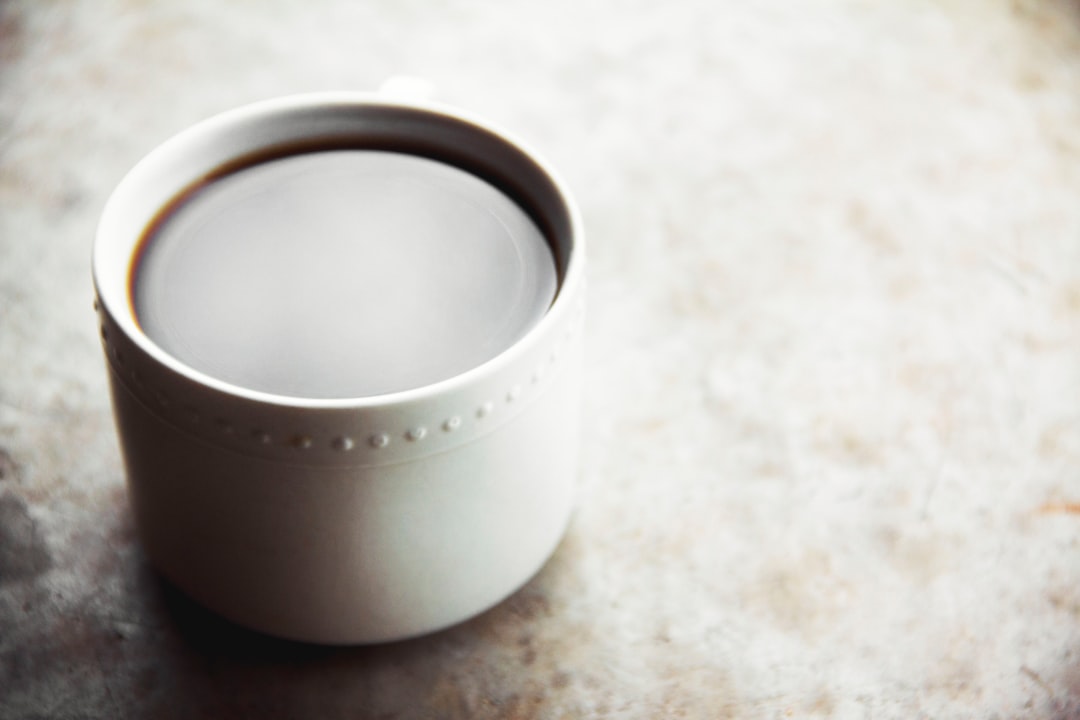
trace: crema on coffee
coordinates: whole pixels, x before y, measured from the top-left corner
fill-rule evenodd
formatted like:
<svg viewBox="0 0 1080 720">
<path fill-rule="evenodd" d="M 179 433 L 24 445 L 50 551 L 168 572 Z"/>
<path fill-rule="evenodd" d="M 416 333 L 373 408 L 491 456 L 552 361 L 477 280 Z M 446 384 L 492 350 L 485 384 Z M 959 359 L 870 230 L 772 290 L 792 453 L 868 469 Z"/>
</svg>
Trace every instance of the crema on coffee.
<svg viewBox="0 0 1080 720">
<path fill-rule="evenodd" d="M 462 374 L 508 349 L 545 315 L 558 285 L 555 259 L 544 233 L 523 209 L 495 185 L 451 164 L 407 153 L 366 149 L 326 149 L 270 159 L 229 171 L 186 192 L 147 229 L 131 272 L 131 302 L 141 330 L 168 354 L 205 375 L 255 391 L 301 398 L 351 398 L 380 395 L 424 386 Z"/>
</svg>

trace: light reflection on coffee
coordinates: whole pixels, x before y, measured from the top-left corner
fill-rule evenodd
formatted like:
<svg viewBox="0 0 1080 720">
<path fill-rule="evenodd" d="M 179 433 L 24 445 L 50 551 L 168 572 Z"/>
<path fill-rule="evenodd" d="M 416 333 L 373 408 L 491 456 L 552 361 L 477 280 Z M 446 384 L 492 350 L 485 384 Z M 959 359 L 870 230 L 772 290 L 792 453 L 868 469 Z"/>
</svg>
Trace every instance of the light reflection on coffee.
<svg viewBox="0 0 1080 720">
<path fill-rule="evenodd" d="M 544 235 L 527 213 L 495 186 L 457 167 L 418 156 L 381 150 L 335 149 L 292 155 L 260 162 L 228 173 L 191 191 L 149 228 L 132 272 L 131 298 L 137 319 L 147 336 L 172 356 L 209 376 L 256 391 L 302 398 L 348 398 L 378 395 L 419 387 L 458 375 L 504 352 L 540 320 L 553 300 L 558 282 L 555 261 Z"/>
</svg>

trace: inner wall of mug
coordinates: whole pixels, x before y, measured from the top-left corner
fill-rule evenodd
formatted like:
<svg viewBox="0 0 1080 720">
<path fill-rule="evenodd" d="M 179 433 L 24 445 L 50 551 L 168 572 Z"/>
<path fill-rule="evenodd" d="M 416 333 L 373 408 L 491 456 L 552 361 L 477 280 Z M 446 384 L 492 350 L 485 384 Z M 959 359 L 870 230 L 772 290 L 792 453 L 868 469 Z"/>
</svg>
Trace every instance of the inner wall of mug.
<svg viewBox="0 0 1080 720">
<path fill-rule="evenodd" d="M 480 124 L 443 109 L 379 101 L 314 97 L 270 102 L 237 110 L 207 121 L 179 135 L 148 156 L 123 181 L 106 208 L 95 247 L 94 270 L 101 299 L 124 330 L 153 345 L 140 329 L 130 297 L 131 277 L 140 244 L 155 220 L 192 187 L 258 162 L 330 148 L 382 150 L 426 157 L 460 168 L 494 185 L 522 207 L 541 228 L 554 254 L 560 290 L 573 264 L 574 220 L 553 175 L 516 144 Z"/>
</svg>

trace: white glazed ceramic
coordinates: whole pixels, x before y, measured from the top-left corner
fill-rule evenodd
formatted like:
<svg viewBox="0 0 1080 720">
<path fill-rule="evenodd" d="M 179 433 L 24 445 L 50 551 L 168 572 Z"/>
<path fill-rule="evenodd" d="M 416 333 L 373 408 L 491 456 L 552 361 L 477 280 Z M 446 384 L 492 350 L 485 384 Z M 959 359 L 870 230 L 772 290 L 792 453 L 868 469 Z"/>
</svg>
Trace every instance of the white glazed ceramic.
<svg viewBox="0 0 1080 720">
<path fill-rule="evenodd" d="M 94 245 L 93 275 L 116 420 L 138 532 L 150 559 L 168 579 L 200 603 L 238 623 L 274 635 L 321 643 L 369 643 L 403 638 L 447 627 L 491 607 L 525 583 L 549 557 L 564 531 L 571 510 L 577 456 L 581 334 L 584 310 L 584 258 L 580 220 L 565 188 L 546 164 L 505 133 L 446 107 L 359 94 L 324 94 L 289 97 L 241 108 L 200 123 L 155 149 L 126 176 L 105 206 Z M 429 154 L 493 180 L 533 214 L 554 240 L 561 288 L 545 317 L 510 349 L 463 374 L 429 386 L 371 398 L 306 400 L 261 393 L 219 381 L 178 362 L 147 338 L 136 323 L 129 296 L 129 273 L 138 241 L 157 213 L 192 183 L 239 158 L 277 147 L 302 147 L 313 142 L 388 147 Z"/>
</svg>

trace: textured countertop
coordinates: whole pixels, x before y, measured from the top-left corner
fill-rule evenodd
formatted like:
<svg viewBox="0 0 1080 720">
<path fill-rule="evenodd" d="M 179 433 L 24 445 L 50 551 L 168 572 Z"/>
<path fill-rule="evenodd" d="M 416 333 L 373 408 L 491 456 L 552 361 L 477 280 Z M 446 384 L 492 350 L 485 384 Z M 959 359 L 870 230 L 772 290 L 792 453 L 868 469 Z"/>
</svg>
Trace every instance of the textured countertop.
<svg viewBox="0 0 1080 720">
<path fill-rule="evenodd" d="M 1080 5 L 1062 0 L 729 1 L 373 2 L 177 2 L 0 0 L 0 718 L 320 717 L 325 718 L 1080 718 Z M 120 176 L 157 142 L 208 115 L 251 100 L 304 90 L 371 89 L 397 73 L 427 77 L 442 98 L 511 128 L 548 156 L 576 192 L 589 233 L 591 299 L 579 506 L 566 539 L 544 571 L 510 600 L 474 620 L 428 638 L 379 647 L 334 649 L 284 643 L 244 632 L 198 609 L 154 576 L 134 537 L 91 305 L 89 250 L 100 208 Z"/>
</svg>

